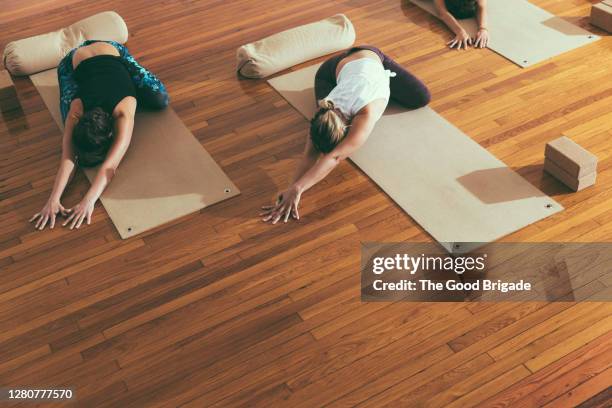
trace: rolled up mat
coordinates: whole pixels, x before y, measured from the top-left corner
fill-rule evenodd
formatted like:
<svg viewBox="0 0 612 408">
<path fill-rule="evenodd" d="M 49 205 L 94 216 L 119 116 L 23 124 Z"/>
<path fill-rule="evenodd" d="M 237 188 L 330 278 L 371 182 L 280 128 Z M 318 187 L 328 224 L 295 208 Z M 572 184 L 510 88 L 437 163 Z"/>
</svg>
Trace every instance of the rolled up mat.
<svg viewBox="0 0 612 408">
<path fill-rule="evenodd" d="M 122 238 L 128 238 L 209 206 L 240 194 L 237 188 L 170 107 L 162 111 L 146 112 L 138 112 L 136 116 L 131 145 L 111 182 L 101 196 L 101 201 Z M 32 81 L 57 124 L 63 130 L 59 106 L 59 89 L 56 70 L 47 70 L 31 76 Z M 89 180 L 93 182 L 97 168 L 88 168 L 85 172 Z"/>
<path fill-rule="evenodd" d="M 64 56 L 72 49 L 76 47 L 85 40 L 110 40 L 125 44 L 128 38 L 128 29 L 123 19 L 115 11 L 106 11 L 81 20 L 65 28 L 49 33 L 10 42 L 5 48 L 3 56 L 3 62 L 6 68 L 14 75 L 28 75 L 56 67 Z"/>
<path fill-rule="evenodd" d="M 528 67 L 566 52 L 598 40 L 601 38 L 585 30 L 532 4 L 526 0 L 488 0 L 488 29 L 492 39 L 487 47 L 523 68 Z M 409 0 L 414 4 L 435 16 L 437 12 L 432 0 Z M 459 20 L 459 22 L 472 37 L 477 33 L 478 25 L 474 18 Z"/>
<path fill-rule="evenodd" d="M 562 210 L 562 206 L 543 193 L 434 111 L 427 107 L 410 111 L 391 105 L 377 124 L 367 142 L 350 158 L 404 210 L 450 253 L 464 253 L 491 242 Z M 288 102 L 308 119 L 314 115 L 316 108 L 313 84 L 318 64 L 271 79 L 268 81 Z"/>
<path fill-rule="evenodd" d="M 326 19 L 301 26 L 278 33 L 258 41 L 240 47 L 237 51 L 237 70 L 240 75 L 249 78 L 262 78 L 309 60 L 347 48 L 353 45 L 356 37 L 354 27 L 348 18 L 342 14 L 338 14 Z"/>
</svg>

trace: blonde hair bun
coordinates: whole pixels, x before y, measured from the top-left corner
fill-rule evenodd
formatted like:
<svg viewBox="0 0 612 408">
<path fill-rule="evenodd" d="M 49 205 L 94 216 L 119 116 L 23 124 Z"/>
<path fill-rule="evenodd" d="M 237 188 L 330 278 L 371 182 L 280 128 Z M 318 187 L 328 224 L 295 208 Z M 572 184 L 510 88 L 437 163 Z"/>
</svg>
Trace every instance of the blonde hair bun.
<svg viewBox="0 0 612 408">
<path fill-rule="evenodd" d="M 333 102 L 327 99 L 318 100 L 318 105 L 320 109 L 315 115 L 311 122 L 310 135 L 314 146 L 320 151 L 324 153 L 328 153 L 346 136 L 347 125 L 343 117 L 335 110 L 335 106 Z"/>
<path fill-rule="evenodd" d="M 323 109 L 332 110 L 335 108 L 334 102 L 328 99 L 321 99 L 323 100 L 319 100 L 318 104 L 319 108 Z"/>
</svg>

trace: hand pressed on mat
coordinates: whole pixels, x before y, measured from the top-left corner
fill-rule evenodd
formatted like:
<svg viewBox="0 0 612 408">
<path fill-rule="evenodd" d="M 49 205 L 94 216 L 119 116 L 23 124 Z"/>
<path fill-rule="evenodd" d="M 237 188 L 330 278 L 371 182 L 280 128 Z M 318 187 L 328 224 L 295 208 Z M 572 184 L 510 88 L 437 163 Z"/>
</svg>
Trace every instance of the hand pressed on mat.
<svg viewBox="0 0 612 408">
<path fill-rule="evenodd" d="M 478 32 L 474 43 L 474 47 L 477 48 L 485 48 L 488 46 L 490 38 L 489 33 L 487 29 L 483 27 L 481 27 Z"/>
</svg>

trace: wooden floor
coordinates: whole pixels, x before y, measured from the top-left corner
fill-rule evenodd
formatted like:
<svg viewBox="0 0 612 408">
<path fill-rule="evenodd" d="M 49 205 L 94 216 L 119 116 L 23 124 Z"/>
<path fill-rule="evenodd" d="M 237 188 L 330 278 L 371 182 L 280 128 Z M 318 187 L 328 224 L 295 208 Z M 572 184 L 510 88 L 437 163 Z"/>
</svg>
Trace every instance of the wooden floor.
<svg viewBox="0 0 612 408">
<path fill-rule="evenodd" d="M 524 70 L 488 50 L 454 52 L 443 47 L 450 34 L 435 20 L 404 0 L 304 1 L 272 0 L 127 0 L 3 0 L 0 10 L 0 48 L 8 41 L 53 30 L 99 11 L 114 9 L 125 18 L 131 35 L 128 45 L 133 54 L 167 84 L 175 110 L 244 194 L 136 238 L 121 241 L 102 205 L 96 207 L 92 225 L 73 232 L 59 228 L 36 233 L 26 221 L 47 200 L 60 154 L 60 134 L 28 78 L 15 79 L 23 109 L 0 117 L 0 386 L 74 387 L 81 406 L 141 407 L 146 406 L 346 406 L 467 407 L 604 406 L 610 403 L 612 348 L 612 305 L 608 303 L 501 303 L 497 304 L 385 303 L 362 304 L 359 300 L 360 241 L 429 241 L 430 237 L 348 161 L 304 196 L 301 222 L 271 227 L 257 220 L 258 209 L 287 185 L 307 134 L 307 122 L 263 81 L 238 80 L 233 72 L 236 47 L 278 31 L 342 12 L 355 23 L 359 42 L 378 45 L 424 80 L 433 92 L 433 108 L 566 207 L 565 211 L 507 237 L 506 241 L 612 241 L 612 37 Z M 599 156 L 598 186 L 573 194 L 542 172 L 544 144 L 562 134 L 568 135 Z M 588 28 L 589 0 L 532 0 L 541 7 Z M 63 202 L 73 206 L 88 188 L 87 180 L 80 171 Z"/>
</svg>

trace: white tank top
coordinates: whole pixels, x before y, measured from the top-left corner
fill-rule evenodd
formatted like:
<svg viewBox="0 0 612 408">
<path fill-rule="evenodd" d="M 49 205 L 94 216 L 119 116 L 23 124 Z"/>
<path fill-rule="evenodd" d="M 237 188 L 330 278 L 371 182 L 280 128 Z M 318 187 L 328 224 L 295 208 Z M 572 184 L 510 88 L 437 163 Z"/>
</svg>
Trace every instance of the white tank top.
<svg viewBox="0 0 612 408">
<path fill-rule="evenodd" d="M 338 75 L 336 86 L 325 99 L 333 102 L 335 107 L 339 109 L 346 116 L 351 117 L 358 113 L 363 107 L 375 100 L 380 99 L 384 99 L 387 104 L 390 97 L 390 77 L 395 77 L 395 73 L 384 69 L 381 63 L 375 60 L 368 58 L 353 60 L 345 64 Z"/>
</svg>

